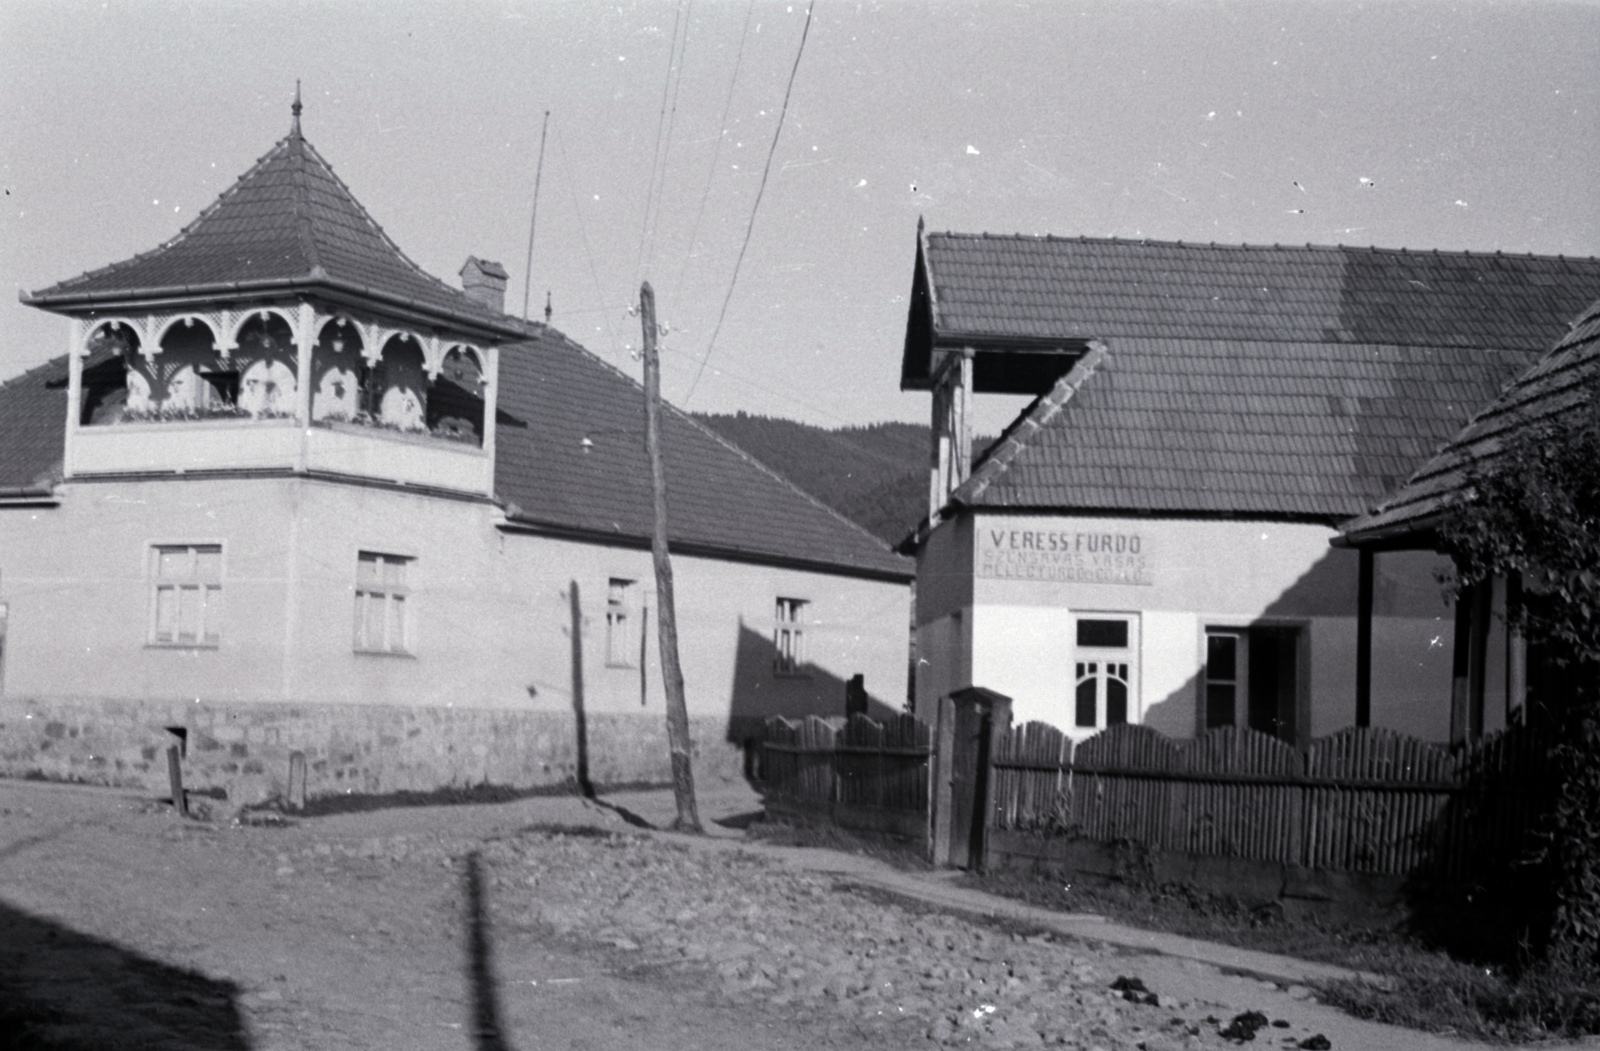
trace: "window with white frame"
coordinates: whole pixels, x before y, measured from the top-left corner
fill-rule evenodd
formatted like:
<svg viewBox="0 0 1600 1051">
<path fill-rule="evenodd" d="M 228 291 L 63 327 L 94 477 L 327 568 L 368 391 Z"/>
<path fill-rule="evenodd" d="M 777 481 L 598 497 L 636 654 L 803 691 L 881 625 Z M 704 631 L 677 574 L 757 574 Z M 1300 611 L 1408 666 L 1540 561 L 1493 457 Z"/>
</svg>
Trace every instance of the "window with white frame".
<svg viewBox="0 0 1600 1051">
<path fill-rule="evenodd" d="M 808 601 L 795 598 L 778 597 L 775 604 L 774 649 L 774 673 L 781 675 L 806 675 L 806 656 L 804 622 Z"/>
<path fill-rule="evenodd" d="M 152 590 L 149 639 L 150 645 L 182 647 L 215 647 L 220 641 L 222 569 L 222 549 L 220 544 L 157 544 L 150 549 Z"/>
<path fill-rule="evenodd" d="M 1077 618 L 1075 628 L 1073 725 L 1080 730 L 1095 730 L 1136 721 L 1136 675 L 1137 617 L 1133 615 L 1090 614 Z"/>
<path fill-rule="evenodd" d="M 408 578 L 413 558 L 362 550 L 358 555 L 355 608 L 354 648 L 357 652 L 404 654 L 411 653 L 410 639 Z"/>
<path fill-rule="evenodd" d="M 1206 628 L 1206 660 L 1204 670 L 1204 726 L 1207 730 L 1236 724 L 1241 698 L 1246 695 L 1249 639 L 1247 631 L 1212 628 Z"/>
<path fill-rule="evenodd" d="M 606 664 L 615 667 L 632 667 L 638 662 L 638 628 L 637 581 L 623 578 L 609 578 L 606 609 Z"/>
</svg>

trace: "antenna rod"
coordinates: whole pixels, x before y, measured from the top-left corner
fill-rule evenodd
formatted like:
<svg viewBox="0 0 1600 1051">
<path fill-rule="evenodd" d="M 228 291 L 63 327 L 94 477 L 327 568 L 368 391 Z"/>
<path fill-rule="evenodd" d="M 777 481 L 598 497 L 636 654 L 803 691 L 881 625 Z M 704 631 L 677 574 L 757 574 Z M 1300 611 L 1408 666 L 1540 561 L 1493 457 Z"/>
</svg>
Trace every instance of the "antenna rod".
<svg viewBox="0 0 1600 1051">
<path fill-rule="evenodd" d="M 550 111 L 546 110 L 544 115 L 540 149 L 536 173 L 536 178 L 530 222 L 530 230 L 525 271 L 525 280 L 523 320 L 528 320 L 531 279 L 531 268 L 537 213 L 537 208 Z"/>
</svg>

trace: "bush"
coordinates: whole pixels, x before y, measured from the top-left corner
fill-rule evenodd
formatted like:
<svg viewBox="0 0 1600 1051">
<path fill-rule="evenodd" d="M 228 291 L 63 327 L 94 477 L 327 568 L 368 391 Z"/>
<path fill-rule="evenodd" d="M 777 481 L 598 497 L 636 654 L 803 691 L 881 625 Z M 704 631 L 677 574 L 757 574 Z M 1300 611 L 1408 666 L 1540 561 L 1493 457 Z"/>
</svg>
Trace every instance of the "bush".
<svg viewBox="0 0 1600 1051">
<path fill-rule="evenodd" d="M 1441 548 L 1455 560 L 1456 577 L 1446 582 L 1448 593 L 1501 578 L 1523 580 L 1525 588 L 1508 588 L 1506 622 L 1563 673 L 1567 696 L 1546 716 L 1559 730 L 1546 767 L 1551 775 L 1530 852 L 1512 862 L 1526 871 L 1487 879 L 1530 888 L 1523 904 L 1530 919 L 1528 946 L 1552 965 L 1600 976 L 1600 699 L 1595 688 L 1600 659 L 1600 397 L 1591 391 L 1582 405 L 1551 421 L 1527 428 L 1508 440 L 1501 452 L 1470 469 L 1462 496 L 1447 507 L 1439 527 Z"/>
</svg>

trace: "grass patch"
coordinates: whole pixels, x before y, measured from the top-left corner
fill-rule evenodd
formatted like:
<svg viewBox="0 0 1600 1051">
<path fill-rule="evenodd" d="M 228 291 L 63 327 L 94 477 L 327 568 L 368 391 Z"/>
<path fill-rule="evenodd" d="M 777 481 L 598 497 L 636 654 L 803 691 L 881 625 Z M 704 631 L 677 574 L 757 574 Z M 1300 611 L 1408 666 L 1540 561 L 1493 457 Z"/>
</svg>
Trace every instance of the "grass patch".
<svg viewBox="0 0 1600 1051">
<path fill-rule="evenodd" d="M 1358 981 L 1323 983 L 1316 987 L 1318 999 L 1363 1019 L 1497 1043 L 1526 1043 L 1600 1033 L 1600 975 L 1560 963 L 1489 963 L 1452 957 L 1403 926 L 1367 927 L 1285 917 L 1275 908 L 1249 908 L 1232 895 L 1206 893 L 1186 884 L 1088 881 L 1047 871 L 1004 870 L 961 878 L 960 884 L 1059 911 L 1093 912 L 1124 924 L 1379 974 L 1390 980 L 1387 989 Z"/>
</svg>

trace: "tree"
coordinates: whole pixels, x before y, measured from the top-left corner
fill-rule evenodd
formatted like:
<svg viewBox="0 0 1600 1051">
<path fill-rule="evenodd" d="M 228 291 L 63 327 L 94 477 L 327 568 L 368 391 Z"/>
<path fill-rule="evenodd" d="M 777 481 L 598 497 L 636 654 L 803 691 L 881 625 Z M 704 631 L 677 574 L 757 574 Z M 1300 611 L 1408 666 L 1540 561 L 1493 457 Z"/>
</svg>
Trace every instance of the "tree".
<svg viewBox="0 0 1600 1051">
<path fill-rule="evenodd" d="M 1509 593 L 1505 620 L 1531 644 L 1546 646 L 1557 661 L 1587 665 L 1600 664 L 1600 394 L 1577 410 L 1511 437 L 1500 455 L 1471 470 L 1462 496 L 1449 506 L 1439 528 L 1443 550 L 1454 558 L 1457 572 L 1451 588 L 1485 583 L 1495 577 L 1519 577 L 1525 586 Z"/>
<path fill-rule="evenodd" d="M 1453 557 L 1457 571 L 1447 590 L 1484 584 L 1496 577 L 1522 580 L 1523 588 L 1509 588 L 1505 621 L 1551 661 L 1564 667 L 1568 695 L 1554 715 L 1558 731 L 1548 757 L 1549 782 L 1530 852 L 1520 860 L 1533 893 L 1534 932 L 1555 960 L 1590 970 L 1600 967 L 1600 692 L 1596 688 L 1600 666 L 1600 390 L 1596 390 L 1576 409 L 1510 438 L 1501 453 L 1470 471 L 1462 495 L 1447 508 L 1439 529 L 1442 549 Z"/>
</svg>

